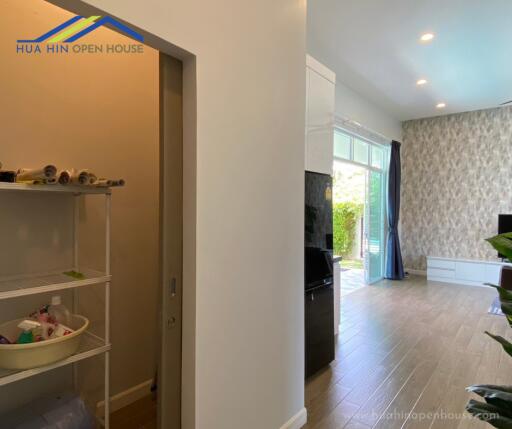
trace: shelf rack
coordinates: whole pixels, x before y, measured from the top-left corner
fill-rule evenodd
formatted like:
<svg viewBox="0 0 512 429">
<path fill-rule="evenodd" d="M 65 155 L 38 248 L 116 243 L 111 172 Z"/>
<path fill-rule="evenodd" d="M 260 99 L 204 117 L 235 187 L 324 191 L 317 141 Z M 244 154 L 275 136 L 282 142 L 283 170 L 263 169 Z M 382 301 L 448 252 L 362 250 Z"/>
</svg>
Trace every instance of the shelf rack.
<svg viewBox="0 0 512 429">
<path fill-rule="evenodd" d="M 78 288 L 94 285 L 104 284 L 105 300 L 105 328 L 104 339 L 87 332 L 83 335 L 81 344 L 79 349 L 74 355 L 50 365 L 22 371 L 6 371 L 0 370 L 0 387 L 49 371 L 69 365 L 73 365 L 73 375 L 75 388 L 77 384 L 77 370 L 76 363 L 85 359 L 104 354 L 105 358 L 104 387 L 104 403 L 105 411 L 102 423 L 106 429 L 110 429 L 110 352 L 111 348 L 110 337 L 110 293 L 111 281 L 110 262 L 111 240 L 111 189 L 102 187 L 62 185 L 36 185 L 0 182 L 0 192 L 49 192 L 74 195 L 73 226 L 73 267 L 57 272 L 13 276 L 0 278 L 0 302 L 4 300 L 63 290 L 72 290 L 73 296 L 73 314 L 78 310 Z M 79 200 L 80 195 L 104 195 L 105 201 L 105 272 L 89 269 L 79 268 L 78 248 Z M 64 274 L 72 270 L 83 273 L 83 277 L 77 278 Z"/>
<path fill-rule="evenodd" d="M 0 182 L 0 191 L 18 191 L 41 192 L 55 192 L 62 193 L 85 194 L 111 194 L 111 188 L 103 187 L 86 186 L 66 185 L 61 185 L 57 184 L 51 185 L 39 185 L 19 183 L 12 183 Z"/>
<path fill-rule="evenodd" d="M 84 274 L 84 278 L 76 279 L 63 273 L 73 270 L 71 267 L 70 269 L 57 272 L 18 276 L 0 278 L 0 300 L 15 298 L 31 295 L 51 292 L 82 287 L 92 285 L 101 284 L 111 280 L 111 276 L 105 273 L 89 269 L 81 269 L 80 272 Z"/>
<path fill-rule="evenodd" d="M 78 362 L 85 359 L 105 353 L 111 349 L 111 344 L 106 344 L 103 339 L 87 332 L 83 334 L 83 337 L 79 349 L 75 354 L 63 360 L 57 362 L 53 364 L 22 371 L 14 371 L 0 370 L 0 386 L 4 386 L 54 369 Z"/>
</svg>

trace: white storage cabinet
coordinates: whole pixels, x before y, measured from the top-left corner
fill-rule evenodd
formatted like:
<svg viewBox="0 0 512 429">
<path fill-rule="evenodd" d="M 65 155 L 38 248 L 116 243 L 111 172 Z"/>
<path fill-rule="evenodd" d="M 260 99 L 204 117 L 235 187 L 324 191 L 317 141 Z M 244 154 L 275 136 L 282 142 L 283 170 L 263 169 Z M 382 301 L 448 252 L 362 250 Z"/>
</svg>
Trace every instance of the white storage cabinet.
<svg viewBox="0 0 512 429">
<path fill-rule="evenodd" d="M 333 174 L 334 128 L 335 96 L 335 87 L 336 77 L 335 73 L 313 58 L 307 55 L 306 80 L 307 89 L 306 92 L 306 137 L 305 135 L 306 170 L 331 175 Z"/>
</svg>

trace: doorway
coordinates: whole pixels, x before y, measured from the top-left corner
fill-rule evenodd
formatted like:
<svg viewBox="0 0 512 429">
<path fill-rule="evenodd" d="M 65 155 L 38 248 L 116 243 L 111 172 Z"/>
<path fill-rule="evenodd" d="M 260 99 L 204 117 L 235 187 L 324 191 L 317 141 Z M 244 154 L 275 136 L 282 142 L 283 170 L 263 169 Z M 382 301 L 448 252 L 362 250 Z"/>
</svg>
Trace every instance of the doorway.
<svg viewBox="0 0 512 429">
<path fill-rule="evenodd" d="M 333 219 L 334 235 L 334 253 L 342 256 L 341 269 L 341 296 L 346 295 L 382 279 L 384 271 L 386 222 L 386 193 L 385 188 L 387 173 L 387 160 L 389 156 L 389 149 L 385 146 L 371 142 L 340 129 L 336 129 L 334 149 Z"/>
<path fill-rule="evenodd" d="M 334 164 L 333 197 L 333 205 L 334 253 L 343 258 L 340 264 L 343 280 L 341 284 L 341 296 L 346 295 L 366 285 L 364 267 L 364 231 L 366 188 L 366 168 L 343 161 L 335 160 Z"/>
</svg>

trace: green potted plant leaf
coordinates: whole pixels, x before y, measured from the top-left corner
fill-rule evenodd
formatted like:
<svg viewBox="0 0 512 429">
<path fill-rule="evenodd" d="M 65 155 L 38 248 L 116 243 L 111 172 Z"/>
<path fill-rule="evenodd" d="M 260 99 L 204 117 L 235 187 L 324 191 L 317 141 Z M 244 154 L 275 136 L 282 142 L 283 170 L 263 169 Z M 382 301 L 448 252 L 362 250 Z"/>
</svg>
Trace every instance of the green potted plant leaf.
<svg viewBox="0 0 512 429">
<path fill-rule="evenodd" d="M 466 406 L 466 410 L 474 416 L 497 428 L 504 429 L 512 429 L 512 386 L 478 385 L 474 385 L 467 388 L 467 390 L 474 393 L 483 398 L 485 402 L 478 401 L 471 399 Z M 512 233 L 504 233 L 486 240 L 501 254 L 512 262 Z M 512 291 L 505 289 L 498 285 L 489 284 L 489 286 L 496 288 L 499 294 L 501 304 L 501 308 L 506 317 L 510 327 L 512 327 Z M 499 343 L 508 355 L 512 356 L 512 344 L 504 338 L 500 336 L 492 334 L 486 331 L 485 333 Z"/>
</svg>

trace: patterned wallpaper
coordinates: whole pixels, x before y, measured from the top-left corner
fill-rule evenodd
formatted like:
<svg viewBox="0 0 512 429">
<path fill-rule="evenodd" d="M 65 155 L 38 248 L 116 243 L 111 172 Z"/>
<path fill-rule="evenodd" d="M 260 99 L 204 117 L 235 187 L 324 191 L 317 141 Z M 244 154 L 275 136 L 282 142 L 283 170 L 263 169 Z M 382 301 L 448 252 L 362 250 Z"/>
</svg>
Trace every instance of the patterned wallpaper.
<svg viewBox="0 0 512 429">
<path fill-rule="evenodd" d="M 506 107 L 411 121 L 403 123 L 401 240 L 405 268 L 426 270 L 426 256 L 433 256 L 478 259 L 496 259 L 496 252 L 483 240 L 497 233 L 498 213 L 512 213 L 512 107 Z"/>
</svg>

